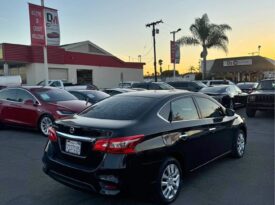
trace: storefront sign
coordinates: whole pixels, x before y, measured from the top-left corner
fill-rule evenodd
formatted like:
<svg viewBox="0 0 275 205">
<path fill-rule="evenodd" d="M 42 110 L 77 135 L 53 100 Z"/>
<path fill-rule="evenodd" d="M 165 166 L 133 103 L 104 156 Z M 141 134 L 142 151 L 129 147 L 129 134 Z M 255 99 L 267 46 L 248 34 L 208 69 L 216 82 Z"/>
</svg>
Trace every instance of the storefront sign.
<svg viewBox="0 0 275 205">
<path fill-rule="evenodd" d="M 45 8 L 45 16 L 46 28 L 46 32 L 47 38 L 46 36 L 47 41 L 47 45 L 59 46 L 60 44 L 60 31 L 58 15 L 57 10 L 49 8 Z"/>
<path fill-rule="evenodd" d="M 43 7 L 41 6 L 36 5 L 32 4 L 29 4 L 29 12 L 30 22 L 31 40 L 31 44 L 34 45 L 45 45 L 45 33 L 44 20 L 44 16 Z"/>
<path fill-rule="evenodd" d="M 223 65 L 224 67 L 231 66 L 237 66 L 248 65 L 252 65 L 252 59 L 244 59 L 240 60 L 225 60 L 223 61 Z"/>
<path fill-rule="evenodd" d="M 171 58 L 171 63 L 179 64 L 180 62 L 180 48 L 179 44 L 173 41 L 170 42 Z"/>
</svg>

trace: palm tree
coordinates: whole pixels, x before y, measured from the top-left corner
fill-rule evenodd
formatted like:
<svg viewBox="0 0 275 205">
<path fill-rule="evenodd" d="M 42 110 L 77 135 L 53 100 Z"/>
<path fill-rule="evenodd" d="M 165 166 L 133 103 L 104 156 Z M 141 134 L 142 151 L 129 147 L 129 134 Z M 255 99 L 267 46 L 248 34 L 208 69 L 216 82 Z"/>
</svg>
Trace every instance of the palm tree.
<svg viewBox="0 0 275 205">
<path fill-rule="evenodd" d="M 223 51 L 227 53 L 228 51 L 227 45 L 228 43 L 228 38 L 225 33 L 227 30 L 231 30 L 230 26 L 226 24 L 221 24 L 219 25 L 210 23 L 210 21 L 206 13 L 201 18 L 197 18 L 195 19 L 195 23 L 190 26 L 190 30 L 192 34 L 192 36 L 184 36 L 180 38 L 177 42 L 181 45 L 201 45 L 203 49 L 201 53 L 201 58 L 203 58 L 203 69 L 202 73 L 203 79 L 206 77 L 206 63 L 207 53 L 208 55 L 207 49 L 214 48 L 222 49 Z"/>
</svg>

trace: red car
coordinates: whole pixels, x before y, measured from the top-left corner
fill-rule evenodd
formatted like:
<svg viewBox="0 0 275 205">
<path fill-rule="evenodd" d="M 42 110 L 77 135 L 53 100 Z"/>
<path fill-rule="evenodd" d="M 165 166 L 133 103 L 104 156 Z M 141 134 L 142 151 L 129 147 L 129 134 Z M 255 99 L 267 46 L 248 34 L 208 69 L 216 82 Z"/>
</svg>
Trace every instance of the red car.
<svg viewBox="0 0 275 205">
<path fill-rule="evenodd" d="M 35 86 L 37 87 L 31 86 L 33 87 L 28 87 L 6 88 L 0 91 L 0 124 L 18 125 L 33 128 L 38 128 L 44 135 L 48 135 L 48 128 L 53 122 L 55 120 L 80 112 L 90 105 L 83 101 L 78 100 L 75 96 L 64 90 L 58 88 Z"/>
</svg>

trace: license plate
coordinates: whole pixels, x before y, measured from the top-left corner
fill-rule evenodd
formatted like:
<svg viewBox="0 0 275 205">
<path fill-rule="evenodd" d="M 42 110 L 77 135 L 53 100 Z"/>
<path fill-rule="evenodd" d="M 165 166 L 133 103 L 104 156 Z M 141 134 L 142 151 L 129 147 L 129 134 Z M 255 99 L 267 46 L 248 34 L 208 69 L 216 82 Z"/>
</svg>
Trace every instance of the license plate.
<svg viewBox="0 0 275 205">
<path fill-rule="evenodd" d="M 66 140 L 65 151 L 72 154 L 79 155 L 81 154 L 81 142 L 69 140 Z"/>
</svg>

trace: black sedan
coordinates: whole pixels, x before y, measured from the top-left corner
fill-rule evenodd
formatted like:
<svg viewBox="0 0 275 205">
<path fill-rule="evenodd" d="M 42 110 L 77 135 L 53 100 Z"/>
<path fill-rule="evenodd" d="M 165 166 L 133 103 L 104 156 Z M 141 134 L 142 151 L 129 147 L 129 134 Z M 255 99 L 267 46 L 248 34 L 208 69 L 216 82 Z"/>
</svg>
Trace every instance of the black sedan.
<svg viewBox="0 0 275 205">
<path fill-rule="evenodd" d="M 247 135 L 246 125 L 242 118 L 232 110 L 226 109 L 211 97 L 200 93 L 195 93 L 184 91 L 172 90 L 170 91 L 143 91 L 118 95 L 95 104 L 81 113 L 56 122 L 49 130 L 49 140 L 46 145 L 43 160 L 45 173 L 54 179 L 66 185 L 83 189 L 95 191 L 105 195 L 114 195 L 126 190 L 141 192 L 150 187 L 155 199 L 163 203 L 172 203 L 177 197 L 184 180 L 184 172 L 194 170 L 218 158 L 228 154 L 239 159 L 244 155 Z"/>
<path fill-rule="evenodd" d="M 176 81 L 174 82 L 166 82 L 170 85 L 177 89 L 189 90 L 190 91 L 197 92 L 203 88 L 208 87 L 205 84 L 199 81 Z"/>
<path fill-rule="evenodd" d="M 96 90 L 70 90 L 69 92 L 74 95 L 74 96 L 80 100 L 82 100 L 92 103 L 90 104 L 94 104 L 106 98 L 110 97 L 110 95 L 104 92 Z"/>
<path fill-rule="evenodd" d="M 201 92 L 210 96 L 211 96 L 223 105 L 228 108 L 233 109 L 238 106 L 245 105 L 247 101 L 247 98 L 248 94 L 243 92 L 235 85 L 218 85 L 220 86 L 208 87 L 204 88 L 199 91 Z"/>
</svg>

